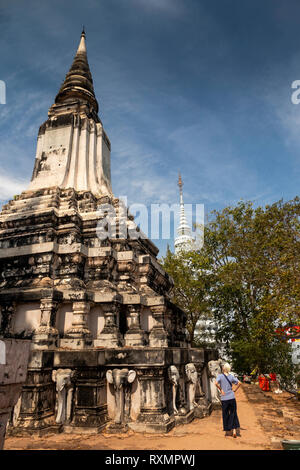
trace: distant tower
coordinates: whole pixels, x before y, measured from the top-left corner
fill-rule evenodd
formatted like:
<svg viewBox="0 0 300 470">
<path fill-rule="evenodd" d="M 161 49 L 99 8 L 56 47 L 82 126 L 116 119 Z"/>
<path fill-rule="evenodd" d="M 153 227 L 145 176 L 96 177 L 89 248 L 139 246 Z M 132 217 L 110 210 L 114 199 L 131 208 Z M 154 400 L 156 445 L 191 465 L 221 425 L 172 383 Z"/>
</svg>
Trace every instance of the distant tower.
<svg viewBox="0 0 300 470">
<path fill-rule="evenodd" d="M 175 254 L 177 254 L 181 251 L 187 251 L 193 249 L 194 239 L 191 234 L 191 229 L 187 221 L 185 214 L 183 198 L 183 193 L 182 188 L 183 184 L 180 172 L 179 174 L 178 183 L 180 194 L 180 221 L 179 226 L 177 230 L 178 236 L 175 240 L 174 244 L 175 250 Z"/>
</svg>

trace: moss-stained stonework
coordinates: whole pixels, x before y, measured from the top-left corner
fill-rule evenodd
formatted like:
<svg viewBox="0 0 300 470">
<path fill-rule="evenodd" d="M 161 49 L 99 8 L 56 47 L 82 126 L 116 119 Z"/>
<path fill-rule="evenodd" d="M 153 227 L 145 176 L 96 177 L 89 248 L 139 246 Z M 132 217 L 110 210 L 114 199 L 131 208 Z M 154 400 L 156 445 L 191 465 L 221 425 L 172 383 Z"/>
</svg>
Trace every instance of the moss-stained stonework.
<svg viewBox="0 0 300 470">
<path fill-rule="evenodd" d="M 169 294 L 173 281 L 157 261 L 158 250 L 150 240 L 143 238 L 119 238 L 117 230 L 116 236 L 101 240 L 97 235 L 97 225 L 100 219 L 98 207 L 109 203 L 118 213 L 119 201 L 111 192 L 110 171 L 110 144 L 97 113 L 98 105 L 94 93 L 86 56 L 84 33 L 72 66 L 54 104 L 49 111 L 49 118 L 40 128 L 33 176 L 29 189 L 4 206 L 0 215 L 0 336 L 31 339 L 31 350 L 27 381 L 23 388 L 21 401 L 12 418 L 9 432 L 14 433 L 36 430 L 40 432 L 54 430 L 98 432 L 110 423 L 110 431 L 126 430 L 128 426 L 139 431 L 166 432 L 176 424 L 188 423 L 195 415 L 202 416 L 208 412 L 210 396 L 206 370 L 206 363 L 217 356 L 214 351 L 197 350 L 190 348 L 186 337 L 186 314 L 169 300 Z M 196 394 L 197 410 L 192 410 L 187 401 L 187 379 L 184 366 L 194 362 L 199 378 L 199 386 Z M 181 416 L 175 416 L 169 405 L 172 386 L 168 378 L 168 368 L 172 365 L 176 366 L 180 377 L 176 399 Z M 106 376 L 107 370 L 124 370 L 113 374 L 120 384 L 108 383 Z M 134 381 L 128 386 L 126 380 L 128 367 L 134 371 Z M 126 422 L 113 424 L 115 415 L 121 416 Z M 118 229 L 120 219 L 118 215 L 115 224 Z M 129 223 L 134 223 L 129 215 Z"/>
</svg>

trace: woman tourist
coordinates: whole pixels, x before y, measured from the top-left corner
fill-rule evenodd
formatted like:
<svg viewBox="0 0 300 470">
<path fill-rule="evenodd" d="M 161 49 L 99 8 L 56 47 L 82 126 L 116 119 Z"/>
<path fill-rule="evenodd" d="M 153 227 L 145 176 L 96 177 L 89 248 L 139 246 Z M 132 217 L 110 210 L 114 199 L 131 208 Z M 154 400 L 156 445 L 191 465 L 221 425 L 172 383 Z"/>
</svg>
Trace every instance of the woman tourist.
<svg viewBox="0 0 300 470">
<path fill-rule="evenodd" d="M 229 364 L 225 363 L 222 367 L 222 373 L 217 376 L 216 381 L 216 387 L 220 390 L 221 394 L 222 413 L 223 421 L 223 428 L 225 432 L 225 436 L 233 435 L 234 439 L 235 438 L 240 435 L 240 427 L 239 420 L 237 414 L 237 406 L 235 397 L 235 393 L 241 385 L 240 381 L 230 373 L 231 368 Z M 232 384 L 237 385 L 233 391 Z"/>
</svg>

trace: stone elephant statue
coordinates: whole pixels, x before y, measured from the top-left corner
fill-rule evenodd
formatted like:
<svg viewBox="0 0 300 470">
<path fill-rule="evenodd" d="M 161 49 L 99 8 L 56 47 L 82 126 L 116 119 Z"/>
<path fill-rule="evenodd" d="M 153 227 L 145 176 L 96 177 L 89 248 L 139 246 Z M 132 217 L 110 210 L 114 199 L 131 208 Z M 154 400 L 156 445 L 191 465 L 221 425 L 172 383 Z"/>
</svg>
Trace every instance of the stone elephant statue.
<svg viewBox="0 0 300 470">
<path fill-rule="evenodd" d="M 216 386 L 216 379 L 218 375 L 222 372 L 221 368 L 223 363 L 222 359 L 218 359 L 220 360 L 213 360 L 208 362 L 208 369 L 210 382 L 211 400 L 213 404 L 220 404 L 220 394 L 219 390 Z"/>
<path fill-rule="evenodd" d="M 109 384 L 113 385 L 114 390 L 115 404 L 115 416 L 114 418 L 115 424 L 121 424 L 128 420 L 129 420 L 130 412 L 131 394 L 130 396 L 131 389 L 131 385 L 134 381 L 136 377 L 136 371 L 125 368 L 123 369 L 118 369 L 108 370 L 106 373 L 106 377 Z"/>
<path fill-rule="evenodd" d="M 176 366 L 172 365 L 168 368 L 168 375 L 169 379 L 172 384 L 172 404 L 173 412 L 176 416 L 178 414 L 178 410 L 176 405 L 176 401 L 177 391 L 179 385 L 179 381 L 180 375 L 179 377 L 179 372 Z"/>
<path fill-rule="evenodd" d="M 193 363 L 189 363 L 185 365 L 185 371 L 187 379 L 187 389 L 188 403 L 188 407 L 189 411 L 193 410 L 196 405 L 197 407 L 197 403 L 195 401 L 196 388 L 198 383 L 198 374 L 195 366 Z"/>
<path fill-rule="evenodd" d="M 52 371 L 52 381 L 56 382 L 57 402 L 57 408 L 56 423 L 61 424 L 65 423 L 70 421 L 72 408 L 72 402 L 74 386 L 73 379 L 75 375 L 75 371 L 68 369 L 58 369 Z"/>
</svg>

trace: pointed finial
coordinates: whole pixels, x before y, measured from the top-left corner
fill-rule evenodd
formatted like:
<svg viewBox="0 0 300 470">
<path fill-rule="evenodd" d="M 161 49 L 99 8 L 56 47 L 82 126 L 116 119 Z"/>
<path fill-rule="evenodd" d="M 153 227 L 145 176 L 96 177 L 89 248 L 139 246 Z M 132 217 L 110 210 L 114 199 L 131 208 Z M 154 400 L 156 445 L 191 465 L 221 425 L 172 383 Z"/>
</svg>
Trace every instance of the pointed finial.
<svg viewBox="0 0 300 470">
<path fill-rule="evenodd" d="M 183 185 L 183 184 L 180 172 L 179 171 L 178 185 L 181 190 Z"/>
<path fill-rule="evenodd" d="M 84 27 L 83 25 L 83 30 L 81 34 L 80 42 L 77 51 L 77 53 L 86 53 L 86 46 L 85 39 L 86 39 Z"/>
<path fill-rule="evenodd" d="M 83 27 L 78 48 L 71 66 L 62 85 L 55 99 L 55 103 L 62 103 L 70 97 L 68 96 L 76 96 L 81 99 L 86 100 L 93 108 L 96 113 L 98 113 L 98 104 L 95 95 L 93 85 L 93 81 L 88 62 L 87 55 L 85 31 Z"/>
</svg>

